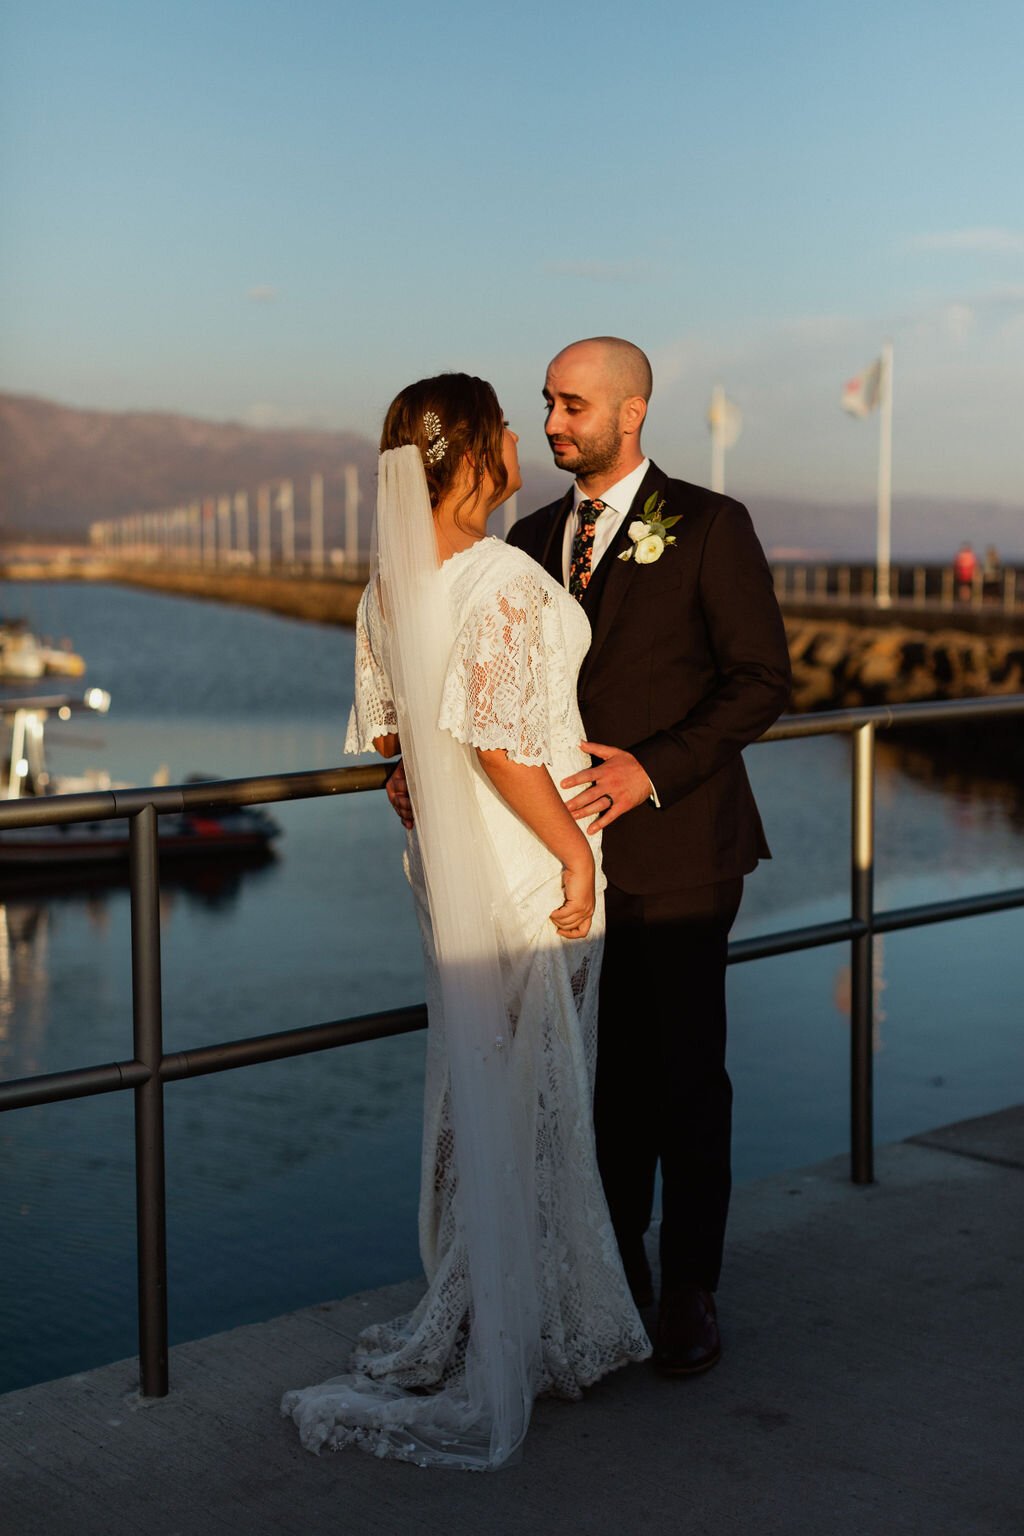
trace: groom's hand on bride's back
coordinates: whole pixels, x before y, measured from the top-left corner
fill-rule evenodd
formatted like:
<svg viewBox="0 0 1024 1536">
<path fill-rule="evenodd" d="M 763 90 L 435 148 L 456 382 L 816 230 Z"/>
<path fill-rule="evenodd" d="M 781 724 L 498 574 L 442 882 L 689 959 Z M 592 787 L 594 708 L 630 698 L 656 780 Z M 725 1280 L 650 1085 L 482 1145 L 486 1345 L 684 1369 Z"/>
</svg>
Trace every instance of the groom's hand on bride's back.
<svg viewBox="0 0 1024 1536">
<path fill-rule="evenodd" d="M 588 835 L 594 835 L 632 809 L 653 799 L 653 786 L 645 770 L 636 758 L 625 749 L 584 740 L 580 748 L 602 761 L 597 765 L 560 780 L 562 790 L 581 787 L 580 792 L 566 802 L 568 810 L 577 821 L 592 818 L 587 828 Z"/>
<path fill-rule="evenodd" d="M 411 830 L 414 825 L 413 811 L 402 759 L 400 759 L 390 774 L 385 786 L 387 795 L 392 807 L 406 829 Z"/>
</svg>

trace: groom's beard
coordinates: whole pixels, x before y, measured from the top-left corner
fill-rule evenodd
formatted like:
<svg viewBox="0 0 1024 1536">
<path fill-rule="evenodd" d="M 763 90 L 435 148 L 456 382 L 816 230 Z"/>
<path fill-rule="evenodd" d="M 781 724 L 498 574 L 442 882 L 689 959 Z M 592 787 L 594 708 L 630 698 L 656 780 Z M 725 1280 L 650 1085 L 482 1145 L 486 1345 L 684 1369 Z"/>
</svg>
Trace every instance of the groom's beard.
<svg viewBox="0 0 1024 1536">
<path fill-rule="evenodd" d="M 617 465 L 621 453 L 622 439 L 616 423 L 610 423 L 604 431 L 587 436 L 574 437 L 562 432 L 548 439 L 556 466 L 578 477 L 609 472 Z"/>
</svg>

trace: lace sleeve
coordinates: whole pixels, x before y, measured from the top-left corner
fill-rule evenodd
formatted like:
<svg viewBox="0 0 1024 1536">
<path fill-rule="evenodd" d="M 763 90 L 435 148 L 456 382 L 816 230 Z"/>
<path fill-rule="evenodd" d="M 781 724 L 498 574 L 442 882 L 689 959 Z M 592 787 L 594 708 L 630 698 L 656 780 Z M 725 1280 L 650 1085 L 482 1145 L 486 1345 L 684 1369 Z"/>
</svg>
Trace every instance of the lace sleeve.
<svg viewBox="0 0 1024 1536">
<path fill-rule="evenodd" d="M 354 701 L 348 723 L 344 751 L 351 754 L 374 751 L 373 739 L 398 730 L 397 711 L 391 695 L 391 686 L 382 662 L 383 640 L 382 625 L 376 601 L 369 586 L 364 591 L 357 609 Z"/>
<path fill-rule="evenodd" d="M 551 599 L 541 586 L 524 578 L 504 583 L 491 597 L 475 606 L 456 637 L 445 678 L 438 724 L 461 741 L 485 750 L 504 749 L 512 760 L 533 766 L 552 761 L 549 721 L 548 672 L 542 623 L 543 610 Z"/>
</svg>

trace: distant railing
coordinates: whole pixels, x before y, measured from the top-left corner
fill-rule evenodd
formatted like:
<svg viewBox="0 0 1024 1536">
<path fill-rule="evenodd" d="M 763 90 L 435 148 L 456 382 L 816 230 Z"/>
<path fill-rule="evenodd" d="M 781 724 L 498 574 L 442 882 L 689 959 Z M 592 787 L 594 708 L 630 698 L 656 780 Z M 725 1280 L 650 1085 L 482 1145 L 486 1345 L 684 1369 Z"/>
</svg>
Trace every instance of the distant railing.
<svg viewBox="0 0 1024 1536">
<path fill-rule="evenodd" d="M 118 790 L 0 802 L 0 830 L 129 817 L 133 1032 L 132 1058 L 0 1083 L 0 1111 L 131 1089 L 135 1096 L 136 1195 L 141 1392 L 159 1398 L 168 1392 L 167 1282 L 163 1107 L 163 1083 L 425 1028 L 427 1011 L 423 1005 L 314 1025 L 167 1054 L 163 1049 L 157 819 L 161 814 L 278 802 L 381 789 L 387 781 L 388 764 L 183 785 Z M 875 732 L 884 729 L 1024 715 L 1024 695 L 850 710 L 782 718 L 761 740 L 774 741 L 829 734 L 849 734 L 852 742 L 851 903 L 848 918 L 732 942 L 731 964 L 847 941 L 852 952 L 850 1094 L 851 1178 L 860 1185 L 873 1180 L 872 1039 L 873 1015 L 873 941 L 876 934 L 1024 906 L 1024 887 L 881 912 L 874 910 L 874 784 Z"/>
<path fill-rule="evenodd" d="M 971 611 L 998 611 L 1008 614 L 1024 613 L 1024 573 L 1013 566 L 986 567 L 979 562 L 969 580 L 961 580 L 952 566 L 921 563 L 891 566 L 889 576 L 889 599 L 883 606 L 918 610 Z M 797 606 L 815 604 L 857 607 L 877 604 L 877 572 L 874 564 L 803 561 L 775 561 L 772 570 L 776 593 L 781 604 Z"/>
</svg>

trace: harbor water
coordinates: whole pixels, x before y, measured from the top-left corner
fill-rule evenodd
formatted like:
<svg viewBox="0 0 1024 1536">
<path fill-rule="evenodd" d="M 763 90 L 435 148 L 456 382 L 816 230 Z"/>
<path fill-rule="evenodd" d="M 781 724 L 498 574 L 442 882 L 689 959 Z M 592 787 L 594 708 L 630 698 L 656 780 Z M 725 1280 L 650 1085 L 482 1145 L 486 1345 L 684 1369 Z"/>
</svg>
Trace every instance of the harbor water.
<svg viewBox="0 0 1024 1536">
<path fill-rule="evenodd" d="M 422 1034 L 169 1085 L 166 1092 L 170 1328 L 176 1342 L 415 1274 Z M 67 635 L 89 663 L 85 682 L 111 691 L 111 713 L 47 727 L 52 772 L 104 766 L 120 781 L 268 773 L 340 765 L 354 657 L 352 634 L 234 608 L 106 586 L 0 583 L 0 610 L 57 639 Z M 417 1002 L 423 996 L 418 939 L 401 869 L 402 831 L 379 792 L 273 808 L 283 833 L 268 863 L 164 870 L 161 910 L 165 1045 L 169 1051 Z M 0 1391 L 55 1377 L 133 1353 L 136 1339 L 132 1095 L 123 1093 L 0 1115 Z M 1024 1075 L 1019 1015 L 1024 967 L 1024 913 L 1012 912 L 888 936 L 876 948 L 876 1137 L 883 1142 L 1020 1101 Z M 0 1080 L 131 1057 L 129 906 L 124 876 L 0 877 Z M 820 1160 L 848 1146 L 848 952 L 841 945 L 731 968 L 730 1061 L 735 1090 L 735 1172 L 739 1182 Z M 1024 883 L 1024 788 L 994 768 L 982 778 L 944 773 L 929 754 L 882 742 L 877 790 L 878 908 Z M 849 744 L 837 737 L 753 747 L 745 754 L 775 857 L 749 879 L 736 937 L 842 917 L 849 909 Z"/>
</svg>

